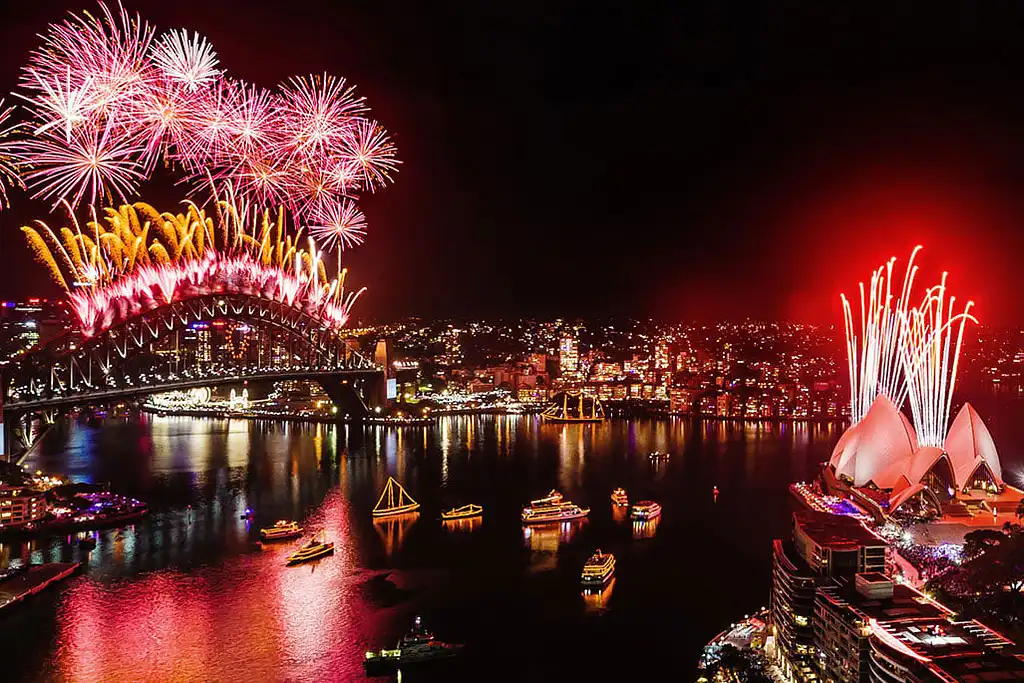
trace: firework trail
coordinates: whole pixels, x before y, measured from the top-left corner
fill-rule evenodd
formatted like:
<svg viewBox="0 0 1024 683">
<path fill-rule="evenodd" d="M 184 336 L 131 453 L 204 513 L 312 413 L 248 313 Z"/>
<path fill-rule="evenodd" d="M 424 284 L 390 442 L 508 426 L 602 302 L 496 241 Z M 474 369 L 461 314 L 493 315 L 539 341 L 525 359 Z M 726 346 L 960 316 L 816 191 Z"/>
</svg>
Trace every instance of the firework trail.
<svg viewBox="0 0 1024 683">
<path fill-rule="evenodd" d="M 17 131 L 18 127 L 6 125 L 13 111 L 13 107 L 4 108 L 4 101 L 0 98 L 0 208 L 6 207 L 8 203 L 7 188 L 14 185 L 18 186 L 22 185 L 19 175 L 19 166 L 18 159 L 14 151 L 15 142 L 10 139 L 11 134 Z"/>
<path fill-rule="evenodd" d="M 974 302 L 968 301 L 960 313 L 954 313 L 956 298 L 951 296 L 947 300 L 946 283 L 947 273 L 943 273 L 940 283 L 928 290 L 923 303 L 917 308 L 901 311 L 901 325 L 905 331 L 905 342 L 901 347 L 901 362 L 907 383 L 913 420 L 919 443 L 923 446 L 943 447 L 950 414 L 964 332 L 967 322 L 978 322 L 969 312 Z"/>
<path fill-rule="evenodd" d="M 859 335 L 850 301 L 842 294 L 851 398 L 851 423 L 856 425 L 866 414 L 878 394 L 886 395 L 898 409 L 902 406 L 909 390 L 906 376 L 903 371 L 901 354 L 906 344 L 907 328 L 904 324 L 917 271 L 914 260 L 921 246 L 916 246 L 908 261 L 898 299 L 893 290 L 893 267 L 896 261 L 895 256 L 874 272 L 866 291 L 864 283 L 860 283 L 860 318 Z"/>
<path fill-rule="evenodd" d="M 273 213 L 228 200 L 220 200 L 212 217 L 192 202 L 184 202 L 183 213 L 160 212 L 144 202 L 103 209 L 101 218 L 94 213 L 83 228 L 66 202 L 69 224 L 56 230 L 39 221 L 22 229 L 38 261 L 46 266 L 54 280 L 66 290 L 85 336 L 92 336 L 121 321 L 175 301 L 222 292 L 240 292 L 297 308 L 329 327 L 344 327 L 352 306 L 363 291 L 347 292 L 344 269 L 330 279 L 315 241 L 289 228 L 283 208 Z"/>
<path fill-rule="evenodd" d="M 157 36 L 153 27 L 139 16 L 101 3 L 99 13 L 75 15 L 50 26 L 23 70 L 18 94 L 29 117 L 26 139 L 5 151 L 8 171 L 31 167 L 24 175 L 33 197 L 76 207 L 83 201 L 128 201 L 161 161 L 181 174 L 181 182 L 214 198 L 230 190 L 240 202 L 285 206 L 301 225 L 312 225 L 334 236 L 330 243 L 346 247 L 360 243 L 365 235 L 365 220 L 350 204 L 363 191 L 374 191 L 390 183 L 400 164 L 392 139 L 381 125 L 366 117 L 369 107 L 346 80 L 326 74 L 292 78 L 275 93 L 226 77 L 212 44 L 201 36 L 181 28 Z"/>
</svg>

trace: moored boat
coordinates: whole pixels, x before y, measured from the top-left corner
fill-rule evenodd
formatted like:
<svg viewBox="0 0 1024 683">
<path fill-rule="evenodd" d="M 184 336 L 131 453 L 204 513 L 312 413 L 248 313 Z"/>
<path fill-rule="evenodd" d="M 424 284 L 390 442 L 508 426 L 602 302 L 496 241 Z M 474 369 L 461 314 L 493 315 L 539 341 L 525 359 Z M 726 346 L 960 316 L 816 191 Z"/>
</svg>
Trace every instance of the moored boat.
<svg viewBox="0 0 1024 683">
<path fill-rule="evenodd" d="M 483 506 L 471 503 L 460 507 L 450 509 L 446 511 L 442 511 L 441 516 L 443 520 L 455 520 L 472 518 L 481 516 L 483 512 Z"/>
<path fill-rule="evenodd" d="M 420 506 L 393 477 L 389 477 L 385 487 L 372 512 L 374 517 L 383 517 L 403 514 L 417 510 Z"/>
<path fill-rule="evenodd" d="M 303 529 L 296 522 L 288 520 L 279 520 L 271 528 L 262 528 L 260 531 L 260 538 L 265 541 L 284 540 L 301 536 Z"/>
<path fill-rule="evenodd" d="M 611 495 L 611 499 L 613 503 L 619 506 L 628 506 L 628 498 L 626 490 L 620 487 L 614 490 Z"/>
<path fill-rule="evenodd" d="M 633 505 L 630 515 L 633 520 L 648 520 L 660 516 L 661 512 L 661 505 L 653 501 L 640 501 Z"/>
<path fill-rule="evenodd" d="M 605 584 L 612 576 L 615 570 L 615 558 L 613 554 L 609 553 L 602 553 L 599 548 L 585 563 L 581 575 L 581 583 L 585 586 L 600 586 Z"/>
<path fill-rule="evenodd" d="M 294 565 L 313 560 L 334 553 L 334 543 L 319 540 L 319 536 L 316 536 L 295 552 L 288 556 L 286 565 Z"/>
</svg>

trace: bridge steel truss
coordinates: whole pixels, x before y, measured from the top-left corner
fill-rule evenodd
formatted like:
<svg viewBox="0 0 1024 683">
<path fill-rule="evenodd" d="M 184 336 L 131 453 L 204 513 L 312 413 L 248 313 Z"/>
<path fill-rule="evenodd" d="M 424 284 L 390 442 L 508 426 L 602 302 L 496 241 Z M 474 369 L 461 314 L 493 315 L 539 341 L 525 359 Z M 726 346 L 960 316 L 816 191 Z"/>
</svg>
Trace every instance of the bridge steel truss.
<svg viewBox="0 0 1024 683">
<path fill-rule="evenodd" d="M 305 312 L 287 304 L 250 295 L 225 293 L 204 296 L 170 303 L 116 324 L 76 345 L 72 336 L 66 335 L 27 355 L 4 379 L 3 410 L 17 414 L 45 411 L 95 401 L 105 401 L 198 386 L 208 386 L 246 379 L 327 379 L 348 376 L 363 378 L 382 376 L 383 369 L 350 348 L 339 329 L 326 326 Z M 189 371 L 173 377 L 144 379 L 133 375 L 132 360 L 151 349 L 153 343 L 196 322 L 226 318 L 260 323 L 284 332 L 292 344 L 289 351 L 289 366 L 283 369 L 270 366 L 235 368 L 229 373 L 202 374 Z M 299 358 L 295 360 L 296 344 Z"/>
</svg>

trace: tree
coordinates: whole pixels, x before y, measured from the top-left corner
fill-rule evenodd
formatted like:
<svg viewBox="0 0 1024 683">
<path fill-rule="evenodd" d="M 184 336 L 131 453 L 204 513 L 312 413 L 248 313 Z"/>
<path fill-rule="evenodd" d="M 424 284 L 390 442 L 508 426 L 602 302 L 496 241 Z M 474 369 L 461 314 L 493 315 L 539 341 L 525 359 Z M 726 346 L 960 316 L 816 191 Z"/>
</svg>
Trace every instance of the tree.
<svg viewBox="0 0 1024 683">
<path fill-rule="evenodd" d="M 988 550 L 999 545 L 1006 540 L 1006 535 L 1002 532 L 991 529 L 981 529 L 967 533 L 964 537 L 963 551 L 965 559 L 970 560 L 979 556 Z"/>
</svg>

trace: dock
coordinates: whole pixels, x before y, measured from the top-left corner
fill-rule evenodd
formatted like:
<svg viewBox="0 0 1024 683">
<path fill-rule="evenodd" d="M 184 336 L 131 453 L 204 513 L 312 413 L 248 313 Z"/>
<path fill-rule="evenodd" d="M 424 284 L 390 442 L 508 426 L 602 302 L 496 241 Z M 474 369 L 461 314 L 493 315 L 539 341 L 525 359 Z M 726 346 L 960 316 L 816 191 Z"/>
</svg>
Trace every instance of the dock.
<svg viewBox="0 0 1024 683">
<path fill-rule="evenodd" d="M 0 610 L 7 608 L 43 590 L 52 584 L 66 579 L 75 574 L 82 567 L 80 562 L 72 563 L 49 563 L 38 565 L 31 565 L 27 569 L 7 578 L 0 580 Z"/>
</svg>

